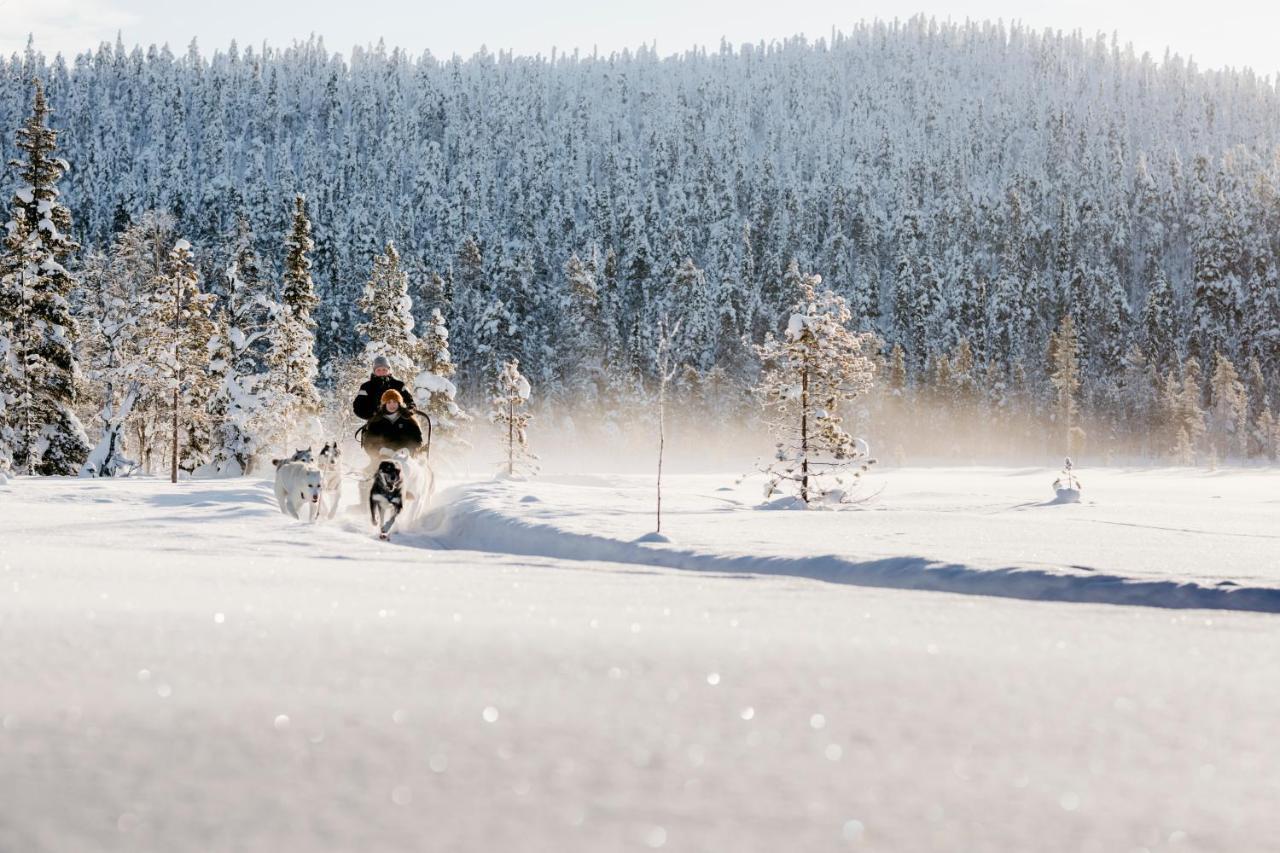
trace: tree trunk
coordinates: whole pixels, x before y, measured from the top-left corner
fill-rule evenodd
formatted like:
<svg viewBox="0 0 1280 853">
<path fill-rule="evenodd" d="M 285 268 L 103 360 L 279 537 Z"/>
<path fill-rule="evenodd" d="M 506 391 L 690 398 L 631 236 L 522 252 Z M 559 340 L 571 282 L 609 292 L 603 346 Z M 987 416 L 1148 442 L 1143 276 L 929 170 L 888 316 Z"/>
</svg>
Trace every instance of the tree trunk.
<svg viewBox="0 0 1280 853">
<path fill-rule="evenodd" d="M 123 454 L 124 432 L 124 425 L 131 412 L 139 393 L 139 384 L 135 381 L 130 384 L 118 409 L 114 411 L 107 426 L 109 433 L 109 441 L 107 454 L 103 464 L 104 470 L 109 470 L 114 474 L 117 454 Z"/>
<path fill-rule="evenodd" d="M 656 520 L 656 532 L 661 534 L 662 488 L 662 481 L 663 461 L 665 442 L 665 401 L 666 379 L 664 374 L 660 387 L 659 414 L 659 447 L 657 473 Z"/>
<path fill-rule="evenodd" d="M 801 484 L 800 495 L 803 502 L 807 505 L 809 501 L 809 471 L 808 448 L 808 414 L 809 396 L 808 392 L 809 380 L 809 369 L 807 361 L 802 368 L 801 418 L 800 439 L 801 465 Z"/>
<path fill-rule="evenodd" d="M 514 477 L 514 402 L 509 399 L 508 404 L 508 477 Z"/>
<path fill-rule="evenodd" d="M 30 347 L 29 332 L 31 324 L 26 279 L 26 268 L 24 264 L 20 277 L 22 308 L 21 356 L 23 373 L 24 397 L 24 465 L 27 475 L 32 476 L 36 474 L 36 465 L 33 412 L 33 396 L 30 370 L 29 351 Z"/>
<path fill-rule="evenodd" d="M 175 384 L 172 403 L 173 409 L 172 437 L 171 482 L 176 484 L 178 480 L 179 420 L 179 397 L 181 381 L 180 350 L 179 336 L 181 319 L 181 278 L 175 274 L 174 305 L 175 309 L 174 326 L 174 378 Z"/>
<path fill-rule="evenodd" d="M 171 465 L 171 483 L 178 483 L 178 462 L 179 440 L 178 436 L 179 424 L 179 414 L 178 410 L 179 402 L 179 391 L 176 387 L 173 393 L 173 402 L 172 443 L 171 450 L 172 454 Z"/>
</svg>

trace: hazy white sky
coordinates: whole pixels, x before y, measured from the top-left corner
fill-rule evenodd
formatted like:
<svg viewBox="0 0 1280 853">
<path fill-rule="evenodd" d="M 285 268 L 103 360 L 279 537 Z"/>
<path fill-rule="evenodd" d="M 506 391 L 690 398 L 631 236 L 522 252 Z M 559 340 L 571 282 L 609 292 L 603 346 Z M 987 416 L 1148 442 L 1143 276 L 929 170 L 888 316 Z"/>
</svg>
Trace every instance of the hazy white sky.
<svg viewBox="0 0 1280 853">
<path fill-rule="evenodd" d="M 283 3 L 261 0 L 0 0 L 0 52 L 22 49 L 30 32 L 45 53 L 83 51 L 122 31 L 127 45 L 168 42 L 175 51 L 183 50 L 194 35 L 207 53 L 236 39 L 242 44 L 267 42 L 281 46 L 314 32 L 332 49 L 346 51 L 354 44 L 375 43 L 379 36 L 416 54 L 425 48 L 440 56 L 469 55 L 482 46 L 528 54 L 598 47 L 603 52 L 653 42 L 662 53 L 674 53 L 694 45 L 717 45 L 722 37 L 735 44 L 803 33 L 813 38 L 864 19 L 904 17 L 920 12 L 943 19 L 1016 19 L 1031 27 L 1113 33 L 1159 59 L 1167 46 L 1206 67 L 1249 66 L 1267 76 L 1280 71 L 1280 1 L 1221 0 L 1190 3 L 1173 0 L 1080 0 L 1052 3 L 975 0 L 965 4 L 919 0 L 912 6 L 880 0 L 776 0 L 766 3 L 696 0 L 493 0 L 469 3 L 428 0 L 347 0 L 343 2 Z"/>
</svg>

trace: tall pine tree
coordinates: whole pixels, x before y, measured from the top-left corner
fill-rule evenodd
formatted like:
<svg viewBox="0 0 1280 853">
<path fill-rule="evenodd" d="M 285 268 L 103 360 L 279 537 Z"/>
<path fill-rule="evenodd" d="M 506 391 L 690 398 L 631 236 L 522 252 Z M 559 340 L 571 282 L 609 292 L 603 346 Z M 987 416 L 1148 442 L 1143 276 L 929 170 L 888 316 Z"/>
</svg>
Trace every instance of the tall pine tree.
<svg viewBox="0 0 1280 853">
<path fill-rule="evenodd" d="M 268 358 L 271 375 L 269 390 L 276 399 L 277 416 L 289 421 L 319 413 L 321 403 L 315 384 L 318 372 L 315 350 L 315 323 L 312 314 L 319 302 L 312 277 L 310 254 L 314 248 L 305 197 L 299 193 L 295 198 L 292 224 L 286 239 L 281 308 L 273 319 L 270 337 L 272 345 Z M 290 423 L 285 423 L 285 431 L 289 431 Z"/>
<path fill-rule="evenodd" d="M 77 474 L 89 451 L 89 441 L 74 410 L 79 370 L 76 355 L 77 328 L 69 303 L 78 281 L 64 266 L 79 247 L 71 235 L 71 212 L 59 199 L 58 182 L 70 168 L 66 161 L 56 157 L 57 132 L 47 125 L 51 113 L 41 82 L 36 80 L 32 113 L 17 133 L 16 146 L 23 155 L 9 164 L 16 169 L 20 183 L 13 199 L 0 259 L 0 365 L 0 466 L 10 465 L 29 474 L 64 475 Z"/>
<path fill-rule="evenodd" d="M 268 374 L 267 355 L 270 345 L 267 339 L 272 316 L 280 311 L 254 248 L 253 234 L 247 218 L 241 217 L 237 223 L 230 263 L 223 272 L 225 297 L 219 319 L 220 345 L 215 354 L 219 367 L 218 389 L 212 405 L 215 418 L 213 473 L 228 475 L 250 473 L 261 455 L 268 435 L 265 423 L 270 417 L 261 391 Z"/>
<path fill-rule="evenodd" d="M 842 298 L 821 286 L 821 277 L 811 274 L 800 281 L 798 297 L 782 339 L 769 334 L 757 350 L 764 369 L 757 392 L 769 415 L 769 424 L 778 439 L 774 461 L 766 469 L 766 498 L 776 493 L 785 481 L 806 506 L 829 500 L 842 501 L 847 495 L 851 477 L 856 479 L 871 463 L 866 446 L 844 429 L 842 407 L 871 388 L 876 365 L 869 355 L 874 349 L 874 338 L 850 331 L 851 314 Z"/>
<path fill-rule="evenodd" d="M 416 361 L 419 342 L 414 333 L 413 302 L 409 292 L 408 276 L 402 267 L 400 256 L 393 243 L 388 243 L 384 252 L 374 257 L 372 272 L 363 290 L 358 306 L 367 319 L 356 330 L 366 342 L 364 351 L 365 361 L 370 363 L 376 356 L 385 356 L 390 363 L 393 374 L 408 378 L 416 374 Z"/>
<path fill-rule="evenodd" d="M 1081 383 L 1080 375 L 1079 340 L 1072 315 L 1066 314 L 1057 331 L 1050 336 L 1049 353 L 1049 376 L 1056 396 L 1055 419 L 1065 446 L 1066 455 L 1071 456 L 1078 453 L 1083 434 L 1077 423 L 1078 411 L 1078 396 Z"/>
</svg>

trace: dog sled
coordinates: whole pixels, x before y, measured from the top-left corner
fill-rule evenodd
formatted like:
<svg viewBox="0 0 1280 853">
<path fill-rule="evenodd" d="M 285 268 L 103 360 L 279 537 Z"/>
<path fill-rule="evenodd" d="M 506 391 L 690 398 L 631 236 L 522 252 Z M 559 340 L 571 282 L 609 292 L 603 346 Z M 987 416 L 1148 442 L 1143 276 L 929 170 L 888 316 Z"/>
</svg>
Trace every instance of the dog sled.
<svg viewBox="0 0 1280 853">
<path fill-rule="evenodd" d="M 434 491 L 434 473 L 430 464 L 432 425 L 430 417 L 424 413 L 406 410 L 405 415 L 426 426 L 421 447 L 412 452 L 407 448 L 371 447 L 368 439 L 367 424 L 357 429 L 355 436 L 370 459 L 369 467 L 362 473 L 361 488 L 372 524 L 381 540 L 388 540 L 393 529 L 403 515 L 405 523 L 414 524 L 428 506 Z"/>
</svg>

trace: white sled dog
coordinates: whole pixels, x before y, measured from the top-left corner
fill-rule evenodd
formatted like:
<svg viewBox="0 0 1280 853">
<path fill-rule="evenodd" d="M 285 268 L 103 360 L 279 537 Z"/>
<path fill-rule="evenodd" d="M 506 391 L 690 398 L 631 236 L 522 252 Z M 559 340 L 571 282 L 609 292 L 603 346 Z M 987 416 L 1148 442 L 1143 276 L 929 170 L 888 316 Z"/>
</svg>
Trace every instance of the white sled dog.
<svg viewBox="0 0 1280 853">
<path fill-rule="evenodd" d="M 323 476 L 319 468 L 310 462 L 287 460 L 272 460 L 276 466 L 275 485 L 275 493 L 278 504 L 282 512 L 302 521 L 304 509 L 307 515 L 307 521 L 314 522 L 319 517 L 321 494 L 323 490 Z"/>
<path fill-rule="evenodd" d="M 317 465 L 322 475 L 323 484 L 321 502 L 321 511 L 324 517 L 328 519 L 334 518 L 338 510 L 340 501 L 342 480 L 341 453 L 338 443 L 335 441 L 326 443 L 320 452 Z"/>
<path fill-rule="evenodd" d="M 384 460 L 376 471 L 370 494 L 370 510 L 373 523 L 380 528 L 380 538 L 387 538 L 392 527 L 401 515 L 405 516 L 407 523 L 414 524 L 429 505 L 434 492 L 434 472 L 426 460 L 416 458 L 405 450 L 393 451 L 384 449 L 380 452 Z M 380 481 L 378 475 L 389 462 L 398 468 L 399 478 L 394 481 L 384 475 Z"/>
</svg>

